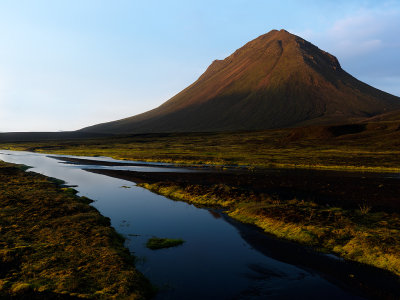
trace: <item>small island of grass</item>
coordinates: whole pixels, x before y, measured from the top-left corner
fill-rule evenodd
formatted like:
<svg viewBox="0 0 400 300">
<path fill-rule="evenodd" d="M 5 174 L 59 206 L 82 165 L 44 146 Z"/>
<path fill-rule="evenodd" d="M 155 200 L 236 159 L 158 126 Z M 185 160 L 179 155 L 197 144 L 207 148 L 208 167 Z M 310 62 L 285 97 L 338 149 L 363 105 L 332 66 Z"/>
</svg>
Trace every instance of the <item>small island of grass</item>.
<svg viewBox="0 0 400 300">
<path fill-rule="evenodd" d="M 178 246 L 184 243 L 185 241 L 181 239 L 175 239 L 163 238 L 153 237 L 148 240 L 146 244 L 146 247 L 152 250 L 155 250 L 164 248 L 168 248 Z"/>
</svg>

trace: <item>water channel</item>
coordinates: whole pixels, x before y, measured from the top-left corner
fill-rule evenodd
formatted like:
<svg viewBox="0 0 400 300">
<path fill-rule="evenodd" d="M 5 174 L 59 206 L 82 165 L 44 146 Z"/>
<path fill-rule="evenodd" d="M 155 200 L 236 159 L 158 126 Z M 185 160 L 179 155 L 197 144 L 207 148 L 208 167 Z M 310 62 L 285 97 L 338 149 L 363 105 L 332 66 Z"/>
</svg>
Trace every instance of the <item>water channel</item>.
<svg viewBox="0 0 400 300">
<path fill-rule="evenodd" d="M 267 255 L 244 238 L 243 230 L 251 233 L 254 229 L 237 224 L 218 211 L 201 208 L 182 202 L 174 201 L 137 186 L 131 182 L 85 171 L 89 166 L 66 163 L 44 154 L 1 150 L 0 159 L 8 162 L 28 165 L 32 167 L 28 170 L 63 180 L 77 190 L 81 196 L 85 196 L 94 200 L 93 205 L 105 216 L 110 217 L 112 226 L 120 233 L 126 237 L 126 245 L 137 258 L 137 268 L 160 290 L 155 299 L 364 299 L 358 291 L 348 287 L 337 278 L 331 278 L 317 270 L 295 263 L 301 252 L 285 248 L 286 256 L 291 256 L 290 263 Z M 158 250 L 149 250 L 145 246 L 147 239 L 154 236 L 172 238 L 181 238 L 186 241 L 182 246 Z M 90 166 L 90 168 L 110 168 L 145 172 L 160 171 L 168 172 L 171 168 L 163 168 L 145 165 L 141 166 Z M 107 158 L 96 158 L 96 160 L 115 161 Z M 339 259 L 327 257 L 323 259 L 334 261 Z M 268 237 L 270 245 L 275 243 L 270 237 Z M 180 169 L 184 172 L 193 172 L 193 170 Z M 279 247 L 285 247 L 284 243 Z"/>
</svg>

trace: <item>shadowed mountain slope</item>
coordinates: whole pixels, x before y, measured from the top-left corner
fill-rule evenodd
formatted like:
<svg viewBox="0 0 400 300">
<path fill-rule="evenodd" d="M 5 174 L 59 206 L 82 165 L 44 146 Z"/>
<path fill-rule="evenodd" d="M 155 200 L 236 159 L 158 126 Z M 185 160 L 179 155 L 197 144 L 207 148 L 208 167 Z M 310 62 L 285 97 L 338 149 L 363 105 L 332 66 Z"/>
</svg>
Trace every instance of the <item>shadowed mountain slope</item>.
<svg viewBox="0 0 400 300">
<path fill-rule="evenodd" d="M 251 41 L 223 60 L 215 60 L 201 76 L 198 80 L 157 108 L 135 116 L 120 120 L 96 125 L 81 130 L 86 132 L 109 133 L 188 132 L 238 130 L 252 130 L 322 124 L 333 124 L 355 122 L 381 114 L 400 109 L 400 98 L 378 90 L 358 80 L 343 70 L 335 57 L 301 38 L 283 30 L 274 30 Z"/>
</svg>

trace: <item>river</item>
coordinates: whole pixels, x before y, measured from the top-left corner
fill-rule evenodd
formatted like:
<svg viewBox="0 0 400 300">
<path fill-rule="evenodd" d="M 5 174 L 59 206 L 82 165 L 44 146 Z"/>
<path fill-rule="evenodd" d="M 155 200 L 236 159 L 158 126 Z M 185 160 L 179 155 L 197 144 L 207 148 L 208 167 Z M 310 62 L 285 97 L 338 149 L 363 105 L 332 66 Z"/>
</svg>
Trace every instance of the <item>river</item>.
<svg viewBox="0 0 400 300">
<path fill-rule="evenodd" d="M 296 262 L 301 260 L 299 248 L 288 243 L 281 243 L 265 236 L 269 244 L 284 248 L 285 256 L 291 259 L 277 259 L 278 255 L 269 256 L 267 251 L 261 251 L 245 237 L 251 234 L 260 234 L 257 230 L 249 226 L 238 224 L 219 211 L 201 208 L 182 202 L 174 201 L 137 186 L 131 182 L 85 171 L 85 168 L 109 168 L 149 172 L 162 170 L 166 172 L 171 169 L 149 166 L 88 166 L 76 164 L 69 164 L 43 154 L 1 150 L 0 159 L 8 162 L 32 166 L 29 170 L 63 180 L 77 190 L 80 195 L 95 200 L 92 204 L 101 214 L 110 218 L 112 226 L 126 238 L 126 245 L 136 257 L 136 267 L 160 289 L 155 299 L 364 299 L 361 292 L 347 286 L 345 282 L 324 273 Z M 179 247 L 157 250 L 150 250 L 145 247 L 146 240 L 153 236 L 171 238 L 182 238 L 186 242 Z M 334 264 L 342 263 L 337 258 L 324 256 L 324 260 Z M 107 158 L 96 158 L 96 160 L 115 161 Z M 320 258 L 321 254 L 306 252 Z M 184 172 L 193 172 L 193 170 L 180 169 Z"/>
</svg>

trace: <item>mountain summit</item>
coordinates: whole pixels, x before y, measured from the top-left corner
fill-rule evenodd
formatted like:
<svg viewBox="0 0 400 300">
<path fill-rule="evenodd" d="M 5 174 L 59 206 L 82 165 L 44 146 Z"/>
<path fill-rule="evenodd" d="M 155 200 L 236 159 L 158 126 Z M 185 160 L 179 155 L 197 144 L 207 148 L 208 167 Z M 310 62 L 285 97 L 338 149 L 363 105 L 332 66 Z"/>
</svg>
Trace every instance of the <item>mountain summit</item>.
<svg viewBox="0 0 400 300">
<path fill-rule="evenodd" d="M 400 98 L 378 90 L 356 79 L 342 69 L 337 58 L 299 37 L 284 30 L 273 30 L 247 43 L 224 60 L 215 60 L 195 82 L 157 108 L 135 116 L 120 120 L 96 125 L 82 129 L 82 131 L 102 133 L 132 133 L 251 130 L 298 126 L 316 124 L 329 124 L 353 122 L 368 118 L 400 108 Z"/>
</svg>

